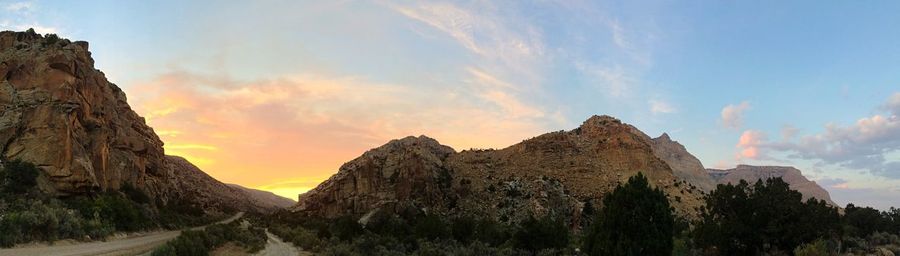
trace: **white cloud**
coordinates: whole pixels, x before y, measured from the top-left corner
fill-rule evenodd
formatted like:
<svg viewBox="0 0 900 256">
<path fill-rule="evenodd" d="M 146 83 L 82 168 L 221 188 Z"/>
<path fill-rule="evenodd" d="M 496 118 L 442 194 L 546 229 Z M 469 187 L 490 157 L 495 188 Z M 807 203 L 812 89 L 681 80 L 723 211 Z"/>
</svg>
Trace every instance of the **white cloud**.
<svg viewBox="0 0 900 256">
<path fill-rule="evenodd" d="M 626 37 L 624 29 L 617 20 L 610 22 L 609 25 L 612 39 L 615 45 L 623 49 L 633 49 L 631 44 Z"/>
<path fill-rule="evenodd" d="M 900 116 L 900 92 L 896 93 L 894 93 L 882 107 L 884 109 L 888 111 L 893 115 L 898 116 Z"/>
<path fill-rule="evenodd" d="M 30 2 L 14 2 L 5 6 L 5 10 L 12 12 L 27 12 L 31 10 L 33 8 L 33 4 Z"/>
<path fill-rule="evenodd" d="M 423 2 L 412 6 L 388 5 L 394 10 L 409 18 L 423 23 L 448 35 L 465 48 L 478 55 L 510 65 L 518 65 L 524 61 L 530 62 L 545 53 L 542 33 L 536 28 L 513 17 L 501 15 L 496 7 L 492 6 L 490 2 L 484 2 L 473 8 L 466 8 L 450 3 L 427 3 Z"/>
<path fill-rule="evenodd" d="M 731 104 L 724 107 L 721 112 L 721 124 L 727 128 L 739 129 L 743 124 L 743 116 L 746 111 L 750 109 L 750 105 L 748 101 L 744 101 L 737 105 Z"/>
<path fill-rule="evenodd" d="M 659 100 L 651 100 L 647 102 L 650 106 L 650 111 L 654 114 L 664 114 L 673 113 L 677 112 L 676 108 L 667 102 Z"/>
<path fill-rule="evenodd" d="M 890 116 L 879 114 L 862 118 L 849 125 L 843 125 L 832 123 L 826 125 L 823 132 L 816 134 L 795 137 L 796 129 L 786 128 L 780 141 L 768 141 L 762 132 L 755 134 L 746 132 L 742 135 L 738 144 L 741 156 L 756 159 L 768 157 L 763 150 L 783 152 L 790 158 L 810 160 L 816 161 L 821 164 L 834 165 L 849 169 L 864 170 L 876 175 L 900 179 L 900 159 L 896 158 L 895 154 L 900 151 L 900 118 L 892 112 Z M 894 93 L 881 108 L 893 112 L 898 95 Z"/>
</svg>

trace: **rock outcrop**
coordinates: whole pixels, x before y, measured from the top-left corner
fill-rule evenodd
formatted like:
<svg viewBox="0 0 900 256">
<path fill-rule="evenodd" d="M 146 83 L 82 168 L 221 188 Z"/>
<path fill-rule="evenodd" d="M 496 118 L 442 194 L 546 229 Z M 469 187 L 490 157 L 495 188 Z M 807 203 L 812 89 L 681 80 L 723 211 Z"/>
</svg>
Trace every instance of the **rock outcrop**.
<svg viewBox="0 0 900 256">
<path fill-rule="evenodd" d="M 574 228 L 584 221 L 582 215 L 585 205 L 601 205 L 603 196 L 639 172 L 645 174 L 653 185 L 665 191 L 677 213 L 693 217 L 700 204 L 701 191 L 680 183 L 668 164 L 653 154 L 651 138 L 634 127 L 609 116 L 593 116 L 574 130 L 548 133 L 499 150 L 469 150 L 458 152 L 425 136 L 403 138 L 374 149 L 343 165 L 337 173 L 314 189 L 301 195 L 294 211 L 315 216 L 334 217 L 346 214 L 362 215 L 377 210 L 401 210 L 411 208 L 447 214 L 472 214 L 492 217 L 498 220 L 514 222 L 529 216 L 540 216 L 548 214 L 565 218 Z"/>
<path fill-rule="evenodd" d="M 707 192 L 714 190 L 716 186 L 716 182 L 710 177 L 700 161 L 694 156 L 688 152 L 684 146 L 670 138 L 668 134 L 664 133 L 655 139 L 654 137 L 652 146 L 655 155 L 666 162 L 672 169 L 676 177 L 683 181 L 691 184 Z"/>
<path fill-rule="evenodd" d="M 0 31 L 0 159 L 19 159 L 36 164 L 42 171 L 38 185 L 47 193 L 59 196 L 93 193 L 103 191 L 117 191 L 123 184 L 130 184 L 163 204 L 172 199 L 188 200 L 211 211 L 220 211 L 229 209 L 249 211 L 264 211 L 275 209 L 269 202 L 258 202 L 246 192 L 225 185 L 204 173 L 182 158 L 165 155 L 162 142 L 145 120 L 132 110 L 123 91 L 108 81 L 103 73 L 95 68 L 87 42 L 74 42 L 51 35 L 43 36 L 30 31 L 24 32 Z"/>
<path fill-rule="evenodd" d="M 100 190 L 117 190 L 122 184 L 129 183 L 155 197 L 166 196 L 168 179 L 172 176 L 164 158 L 163 143 L 141 117 L 128 106 L 125 93 L 114 84 L 108 82 L 103 73 L 96 69 L 86 42 L 74 42 L 51 35 L 44 37 L 30 30 L 26 32 L 0 32 L 0 119 L 0 157 L 7 159 L 19 159 L 34 163 L 42 169 L 50 185 L 41 189 L 60 195 L 84 193 Z"/>
<path fill-rule="evenodd" d="M 820 200 L 824 200 L 831 205 L 836 205 L 832 200 L 829 193 L 824 189 L 814 182 L 809 180 L 796 168 L 787 166 L 762 166 L 740 165 L 732 169 L 723 170 L 717 169 L 707 169 L 710 176 L 719 184 L 738 184 L 742 179 L 752 184 L 759 180 L 765 180 L 769 178 L 781 177 L 785 182 L 789 184 L 791 189 L 796 190 L 803 195 L 803 200 L 807 200 L 810 198 L 815 198 Z"/>
</svg>

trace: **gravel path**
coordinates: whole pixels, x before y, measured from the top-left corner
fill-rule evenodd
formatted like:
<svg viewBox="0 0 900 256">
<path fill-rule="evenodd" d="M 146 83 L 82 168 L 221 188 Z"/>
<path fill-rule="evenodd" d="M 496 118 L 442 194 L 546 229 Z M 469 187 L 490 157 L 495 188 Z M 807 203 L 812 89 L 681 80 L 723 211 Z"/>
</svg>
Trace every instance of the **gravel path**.
<svg viewBox="0 0 900 256">
<path fill-rule="evenodd" d="M 81 243 L 69 245 L 42 245 L 31 247 L 27 247 L 4 249 L 0 249 L 0 256 L 22 256 L 29 255 L 52 256 L 76 256 L 99 255 L 103 256 L 126 255 L 137 255 L 149 252 L 168 241 L 177 237 L 182 231 L 160 231 L 139 236 L 103 242 L 95 242 Z M 243 216 L 244 212 L 239 213 L 218 223 L 229 223 Z M 192 230 L 202 229 L 206 227 L 200 227 L 192 228 Z"/>
<path fill-rule="evenodd" d="M 312 255 L 311 253 L 303 251 L 296 247 L 291 243 L 285 242 L 276 236 L 271 233 L 267 229 L 266 234 L 268 238 L 266 248 L 253 256 L 285 256 Z"/>
</svg>

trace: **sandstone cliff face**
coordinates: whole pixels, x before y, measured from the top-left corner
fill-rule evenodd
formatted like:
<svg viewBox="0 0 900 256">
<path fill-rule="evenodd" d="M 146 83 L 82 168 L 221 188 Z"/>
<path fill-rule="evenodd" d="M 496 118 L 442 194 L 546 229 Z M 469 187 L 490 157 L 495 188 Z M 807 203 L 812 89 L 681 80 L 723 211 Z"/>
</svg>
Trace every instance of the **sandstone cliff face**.
<svg viewBox="0 0 900 256">
<path fill-rule="evenodd" d="M 670 138 L 668 134 L 663 133 L 660 137 L 654 138 L 652 146 L 655 155 L 666 162 L 672 169 L 676 177 L 697 187 L 704 191 L 708 192 L 714 190 L 716 186 L 715 181 L 710 177 L 700 161 L 694 156 L 688 152 L 684 146 Z"/>
<path fill-rule="evenodd" d="M 230 209 L 249 211 L 268 211 L 276 208 L 272 204 L 257 201 L 245 191 L 227 186 L 207 175 L 182 158 L 165 156 L 162 142 L 141 116 L 131 110 L 123 91 L 106 79 L 103 73 L 95 68 L 87 42 L 72 42 L 52 36 L 42 36 L 31 31 L 25 32 L 0 31 L 0 125 L 0 159 L 19 159 L 33 163 L 43 170 L 39 184 L 44 191 L 60 196 L 118 190 L 122 184 L 129 184 L 163 203 L 175 198 L 191 201 L 212 212 Z"/>
<path fill-rule="evenodd" d="M 129 106 L 124 93 L 114 84 L 108 82 L 103 73 L 93 67 L 94 63 L 86 42 L 70 42 L 64 39 L 50 38 L 30 32 L 6 32 L 0 32 L 0 122 L 0 157 L 7 159 L 20 159 L 31 162 L 43 169 L 51 185 L 42 188 L 60 195 L 90 192 L 97 190 L 118 189 L 121 184 L 130 183 L 155 197 L 167 194 L 166 185 L 171 174 L 166 166 L 161 140 Z"/>
<path fill-rule="evenodd" d="M 758 180 L 764 180 L 770 178 L 781 177 L 793 189 L 803 194 L 803 200 L 807 200 L 810 198 L 814 198 L 825 201 L 832 205 L 836 205 L 831 199 L 829 193 L 824 189 L 814 182 L 809 180 L 802 175 L 801 171 L 793 167 L 775 166 L 761 166 L 739 165 L 736 167 L 728 170 L 708 169 L 709 175 L 719 184 L 738 184 L 740 180 L 744 180 L 752 184 Z"/>
<path fill-rule="evenodd" d="M 399 207 L 410 207 L 449 214 L 472 214 L 492 217 L 501 221 L 518 221 L 527 216 L 548 214 L 563 217 L 575 228 L 583 221 L 582 212 L 587 201 L 599 208 L 603 196 L 639 172 L 644 173 L 653 185 L 666 191 L 678 214 L 693 216 L 700 204 L 701 191 L 679 183 L 668 164 L 653 154 L 650 137 L 631 126 L 609 116 L 594 116 L 572 131 L 547 133 L 500 150 L 469 150 L 457 153 L 452 149 L 424 136 L 396 140 L 370 151 L 341 167 L 340 171 L 318 187 L 302 195 L 293 210 L 311 215 L 334 217 L 345 214 L 364 214 L 377 209 L 395 209 Z"/>
<path fill-rule="evenodd" d="M 441 145 L 435 140 L 424 136 L 410 137 L 392 141 L 378 148 L 370 150 L 359 157 L 341 166 L 339 172 L 301 197 L 294 209 L 323 216 L 337 216 L 345 214 L 365 214 L 373 209 L 384 208 L 394 209 L 400 205 L 443 206 L 454 197 L 450 190 L 452 178 L 445 162 L 448 156 L 456 152 L 452 148 Z"/>
</svg>

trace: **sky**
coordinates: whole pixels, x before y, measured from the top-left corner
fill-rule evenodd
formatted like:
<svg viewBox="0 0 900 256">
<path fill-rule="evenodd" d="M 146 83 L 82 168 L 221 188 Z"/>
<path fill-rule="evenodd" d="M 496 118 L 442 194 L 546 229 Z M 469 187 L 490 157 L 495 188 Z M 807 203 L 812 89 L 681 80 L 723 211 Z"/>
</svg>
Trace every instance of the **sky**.
<svg viewBox="0 0 900 256">
<path fill-rule="evenodd" d="M 0 30 L 24 30 L 31 27 L 40 33 L 54 33 L 73 40 L 89 41 L 96 67 L 127 93 L 130 104 L 163 139 L 167 154 L 182 155 L 219 180 L 274 192 L 292 199 L 336 173 L 342 164 L 392 139 L 424 134 L 458 150 L 473 148 L 502 148 L 546 132 L 572 129 L 592 115 L 607 114 L 632 124 L 654 138 L 665 131 L 710 168 L 730 168 L 738 164 L 797 166 L 804 175 L 822 185 L 839 205 L 851 203 L 884 209 L 900 205 L 900 34 L 900 1 L 837 2 L 803 1 L 414 1 L 38 1 L 0 0 Z"/>
</svg>

